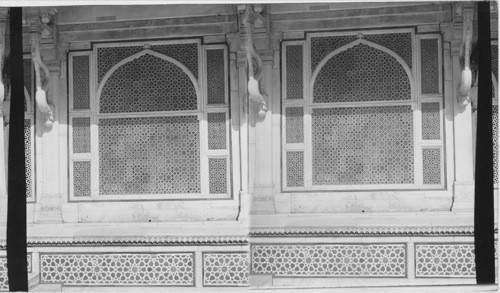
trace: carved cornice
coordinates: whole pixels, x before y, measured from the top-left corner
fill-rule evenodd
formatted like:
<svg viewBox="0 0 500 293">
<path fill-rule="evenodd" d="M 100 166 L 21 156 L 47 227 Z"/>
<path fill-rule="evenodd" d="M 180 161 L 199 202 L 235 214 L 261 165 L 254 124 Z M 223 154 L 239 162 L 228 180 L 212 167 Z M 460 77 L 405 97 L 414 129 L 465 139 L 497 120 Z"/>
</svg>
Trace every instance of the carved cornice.
<svg viewBox="0 0 500 293">
<path fill-rule="evenodd" d="M 424 227 L 418 226 L 396 227 L 366 227 L 352 226 L 350 227 L 286 227 L 288 228 L 278 227 L 252 228 L 250 232 L 250 236 L 255 237 L 273 237 L 292 236 L 296 237 L 305 236 L 317 236 L 321 237 L 330 236 L 345 236 L 349 237 L 364 236 L 474 236 L 474 226 L 434 226 Z"/>
<path fill-rule="evenodd" d="M 31 247 L 42 246 L 103 246 L 112 245 L 135 246 L 178 245 L 222 245 L 247 244 L 247 236 L 243 235 L 238 235 L 234 236 L 85 236 L 63 237 L 28 237 L 27 241 L 27 245 Z M 0 248 L 3 249 L 6 247 L 6 240 L 0 240 Z"/>
</svg>

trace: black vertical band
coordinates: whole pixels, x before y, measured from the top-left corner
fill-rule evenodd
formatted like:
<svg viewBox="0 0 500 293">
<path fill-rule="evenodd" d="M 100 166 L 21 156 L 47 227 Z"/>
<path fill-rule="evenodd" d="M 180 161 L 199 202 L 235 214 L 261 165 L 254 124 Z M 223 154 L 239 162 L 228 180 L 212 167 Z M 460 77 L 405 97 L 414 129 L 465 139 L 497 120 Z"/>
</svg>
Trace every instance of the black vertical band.
<svg viewBox="0 0 500 293">
<path fill-rule="evenodd" d="M 26 229 L 26 193 L 25 170 L 24 135 L 24 93 L 23 66 L 22 25 L 22 8 L 17 7 L 15 8 L 10 8 L 10 60 L 11 94 L 9 134 L 8 163 L 8 189 L 7 234 L 7 262 L 9 285 L 9 291 L 28 291 L 27 268 Z"/>
<path fill-rule="evenodd" d="M 475 183 L 474 233 L 475 243 L 476 278 L 477 284 L 495 284 L 494 234 L 494 210 L 493 187 L 493 162 L 492 101 L 491 56 L 490 15 L 490 1 L 484 1 L 477 4 L 478 12 L 478 78 L 479 76 L 478 91 L 477 124 L 477 140 Z"/>
</svg>

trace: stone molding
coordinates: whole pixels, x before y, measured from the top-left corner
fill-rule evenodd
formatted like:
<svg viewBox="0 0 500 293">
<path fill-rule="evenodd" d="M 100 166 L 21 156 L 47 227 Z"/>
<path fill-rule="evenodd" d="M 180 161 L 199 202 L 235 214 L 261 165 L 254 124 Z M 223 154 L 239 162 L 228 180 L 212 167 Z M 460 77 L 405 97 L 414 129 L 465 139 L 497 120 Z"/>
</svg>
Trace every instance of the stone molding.
<svg viewBox="0 0 500 293">
<path fill-rule="evenodd" d="M 474 236 L 474 226 L 432 226 L 426 227 L 418 226 L 396 227 L 387 227 L 383 226 L 373 227 L 367 227 L 351 226 L 349 227 L 292 227 L 288 228 L 280 227 L 252 228 L 249 235 L 255 237 L 280 236 L 301 236 L 305 235 L 310 236 L 433 236 L 437 235 L 448 236 L 453 236 L 457 235 L 466 236 Z M 498 232 L 496 228 L 494 232 Z"/>
<path fill-rule="evenodd" d="M 27 244 L 29 247 L 44 246 L 76 246 L 115 245 L 203 245 L 236 244 L 247 244 L 247 236 L 241 235 L 236 235 L 234 236 L 150 236 L 86 236 L 64 237 L 28 237 Z M 6 249 L 6 240 L 0 240 L 0 249 Z"/>
</svg>

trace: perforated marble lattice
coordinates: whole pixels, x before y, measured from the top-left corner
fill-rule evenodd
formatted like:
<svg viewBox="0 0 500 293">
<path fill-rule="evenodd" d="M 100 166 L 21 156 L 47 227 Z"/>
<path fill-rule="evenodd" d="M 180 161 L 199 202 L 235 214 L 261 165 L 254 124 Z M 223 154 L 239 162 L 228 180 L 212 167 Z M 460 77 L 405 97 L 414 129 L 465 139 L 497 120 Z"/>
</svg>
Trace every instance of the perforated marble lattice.
<svg viewBox="0 0 500 293">
<path fill-rule="evenodd" d="M 152 194 L 200 193 L 200 153 L 199 124 L 197 116 L 175 116 L 173 117 L 153 117 L 131 118 L 103 119 L 99 121 L 99 189 L 101 195 Z"/>
<path fill-rule="evenodd" d="M 329 108 L 313 109 L 312 118 L 312 157 L 313 185 L 351 185 L 374 184 L 405 184 L 414 183 L 414 167 L 413 118 L 411 106 L 406 106 Z"/>
<path fill-rule="evenodd" d="M 213 49 L 211 50 L 207 50 L 207 98 L 208 104 L 225 104 L 225 86 L 225 55 L 223 49 Z"/>
<path fill-rule="evenodd" d="M 498 105 L 492 105 L 492 117 L 493 139 L 493 168 L 494 174 L 493 179 L 495 184 L 498 183 L 498 150 L 499 152 L 498 145 L 498 130 L 499 132 L 498 125 Z"/>
<path fill-rule="evenodd" d="M 227 158 L 209 158 L 209 194 L 227 194 Z"/>
<path fill-rule="evenodd" d="M 249 264 L 249 254 L 245 252 L 243 253 L 206 253 L 203 257 L 203 282 L 204 286 L 248 286 L 249 272 L 250 265 Z"/>
<path fill-rule="evenodd" d="M 321 69 L 316 78 L 313 88 L 313 103 L 342 102 L 381 101 L 392 100 L 407 100 L 411 99 L 411 88 L 409 78 L 402 66 L 395 58 L 384 52 L 370 46 L 363 44 L 359 44 L 349 49 L 343 51 L 329 59 Z"/>
<path fill-rule="evenodd" d="M 415 246 L 416 262 L 416 269 L 415 273 L 416 277 L 475 277 L 475 267 L 474 244 L 418 244 Z"/>
<path fill-rule="evenodd" d="M 90 82 L 89 78 L 90 66 L 90 56 L 86 55 L 72 57 L 73 75 L 72 86 L 73 84 L 73 109 L 90 109 Z"/>
<path fill-rule="evenodd" d="M 7 260 L 5 257 L 1 257 L 3 258 L 0 258 L 0 291 L 7 291 L 9 290 L 8 279 L 7 264 Z"/>
<path fill-rule="evenodd" d="M 100 98 L 100 113 L 144 112 L 167 111 L 197 110 L 197 96 L 195 88 L 192 82 L 186 73 L 178 66 L 168 61 L 152 55 L 146 54 L 123 65 L 114 72 L 104 85 Z"/>
<path fill-rule="evenodd" d="M 45 284 L 86 285 L 94 286 L 105 285 L 121 285 L 125 286 L 134 285 L 194 286 L 194 259 L 192 253 L 173 253 L 141 254 L 137 253 L 123 254 L 93 254 L 84 253 L 80 254 L 40 254 L 40 283 Z"/>
<path fill-rule="evenodd" d="M 73 153 L 89 153 L 91 144 L 90 135 L 90 117 L 82 117 L 80 118 L 72 118 L 72 125 L 73 133 L 72 131 L 73 141 L 72 139 L 73 147 Z"/>
<path fill-rule="evenodd" d="M 285 111 L 286 123 L 286 143 L 302 143 L 304 140 L 304 112 L 303 107 L 287 107 Z"/>
<path fill-rule="evenodd" d="M 227 149 L 226 134 L 226 113 L 207 113 L 208 135 L 208 149 Z"/>
<path fill-rule="evenodd" d="M 25 170 L 26 192 L 26 198 L 33 198 L 33 192 L 32 169 L 33 169 L 31 156 L 32 154 L 32 138 L 31 119 L 24 119 L 24 138 Z"/>
<path fill-rule="evenodd" d="M 32 78 L 33 80 L 32 71 L 32 63 L 31 59 L 23 59 L 23 72 L 24 86 L 29 94 L 31 99 L 33 98 L 32 95 Z M 24 111 L 27 112 L 27 102 L 25 97 L 24 102 Z"/>
<path fill-rule="evenodd" d="M 391 50 L 401 57 L 410 68 L 412 67 L 412 38 L 411 33 L 395 33 L 391 34 L 364 34 L 362 39 L 378 44 Z M 358 39 L 358 35 L 354 32 L 353 35 L 333 36 L 329 36 L 315 37 L 311 38 L 311 70 L 314 70 L 319 63 L 330 53 L 341 47 Z"/>
<path fill-rule="evenodd" d="M 287 45 L 286 48 L 286 98 L 289 99 L 303 99 L 303 45 Z"/>
<path fill-rule="evenodd" d="M 189 43 L 185 44 L 155 45 L 150 45 L 148 49 L 170 57 L 178 61 L 189 69 L 195 77 L 198 77 L 198 45 L 195 43 Z M 144 46 L 142 45 L 132 46 L 102 47 L 97 49 L 97 59 L 98 63 L 97 68 L 98 82 L 101 82 L 106 73 L 115 65 L 124 59 L 144 50 Z"/>
<path fill-rule="evenodd" d="M 313 277 L 406 277 L 406 247 L 402 244 L 339 244 L 281 245 L 263 245 L 252 245 L 252 274 L 272 274 L 278 277 L 293 277 L 298 276 Z"/>
<path fill-rule="evenodd" d="M 91 197 L 91 161 L 74 161 L 73 164 L 73 192 L 75 197 Z"/>
<path fill-rule="evenodd" d="M 434 102 L 430 103 L 422 103 L 421 106 L 422 135 L 422 139 L 427 140 L 436 140 L 440 139 L 440 106 L 438 102 Z"/>
<path fill-rule="evenodd" d="M 286 153 L 286 178 L 287 182 L 286 183 L 287 187 L 304 187 L 304 153 L 301 151 L 290 151 Z"/>
<path fill-rule="evenodd" d="M 426 94 L 439 93 L 439 71 L 438 48 L 438 38 L 432 38 L 430 39 L 421 39 L 420 43 L 421 49 L 421 93 Z"/>
<path fill-rule="evenodd" d="M 423 178 L 423 184 L 441 184 L 441 150 L 438 148 L 423 148 L 422 151 Z"/>
</svg>

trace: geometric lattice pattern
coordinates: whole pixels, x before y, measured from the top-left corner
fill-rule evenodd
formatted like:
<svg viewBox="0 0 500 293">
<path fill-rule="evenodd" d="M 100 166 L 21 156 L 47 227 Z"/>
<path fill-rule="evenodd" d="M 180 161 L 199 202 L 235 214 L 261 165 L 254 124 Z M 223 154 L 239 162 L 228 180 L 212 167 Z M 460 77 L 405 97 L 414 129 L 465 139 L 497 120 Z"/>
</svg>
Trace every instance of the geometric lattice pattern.
<svg viewBox="0 0 500 293">
<path fill-rule="evenodd" d="M 33 269 L 32 260 L 32 255 L 31 253 L 27 255 L 27 269 L 29 273 L 32 273 L 33 272 L 32 267 Z"/>
<path fill-rule="evenodd" d="M 418 244 L 415 246 L 416 262 L 416 269 L 415 273 L 416 277 L 475 277 L 475 269 L 474 244 Z"/>
<path fill-rule="evenodd" d="M 33 101 L 32 90 L 32 84 L 33 80 L 32 71 L 32 60 L 30 59 L 23 59 L 23 70 L 24 86 L 26 89 L 30 97 L 28 98 Z M 27 112 L 27 106 L 26 97 L 24 100 L 24 111 Z"/>
<path fill-rule="evenodd" d="M 303 49 L 302 45 L 287 45 L 286 48 L 286 99 L 303 99 Z"/>
<path fill-rule="evenodd" d="M 207 98 L 208 104 L 225 104 L 225 67 L 224 69 L 225 61 L 225 55 L 223 49 L 217 49 L 215 50 L 207 50 Z"/>
<path fill-rule="evenodd" d="M 197 116 L 174 116 L 172 117 L 152 117 L 130 118 L 100 119 L 98 128 L 99 132 L 99 191 L 101 195 L 154 194 L 200 193 L 200 167 L 199 124 Z"/>
<path fill-rule="evenodd" d="M 423 148 L 422 151 L 423 178 L 423 184 L 441 184 L 441 152 L 440 148 Z"/>
<path fill-rule="evenodd" d="M 226 138 L 226 113 L 207 113 L 208 135 L 208 149 L 227 149 Z"/>
<path fill-rule="evenodd" d="M 2 257 L 1 259 L 0 257 L 0 291 L 7 291 L 9 290 L 8 279 L 7 262 L 7 258 L 6 257 Z"/>
<path fill-rule="evenodd" d="M 178 66 L 168 61 L 152 55 L 146 54 L 123 65 L 114 71 L 104 85 L 100 98 L 100 113 L 109 113 L 146 112 L 165 111 L 197 110 L 197 96 L 194 85 L 186 73 Z"/>
<path fill-rule="evenodd" d="M 176 60 L 188 68 L 195 77 L 198 78 L 198 45 L 194 43 L 190 43 L 186 44 L 158 45 L 151 45 L 148 49 L 170 57 Z M 100 83 L 105 74 L 116 64 L 126 58 L 144 50 L 144 48 L 141 44 L 140 46 L 110 47 L 102 47 L 97 49 L 97 62 L 98 60 L 97 68 L 98 82 Z"/>
<path fill-rule="evenodd" d="M 279 277 L 292 277 L 296 276 L 313 277 L 406 277 L 406 247 L 402 244 L 335 244 L 287 245 L 252 245 L 252 274 L 272 274 Z"/>
<path fill-rule="evenodd" d="M 363 107 L 331 108 L 313 109 L 312 118 L 312 149 L 313 185 L 350 185 L 373 184 L 409 184 L 414 183 L 414 173 L 413 118 L 411 106 Z"/>
<path fill-rule="evenodd" d="M 73 161 L 73 193 L 75 197 L 91 197 L 91 161 Z"/>
<path fill-rule="evenodd" d="M 73 56 L 73 85 L 73 109 L 90 109 L 90 81 L 89 77 L 90 71 L 90 56 L 85 55 L 83 56 Z"/>
<path fill-rule="evenodd" d="M 300 143 L 304 142 L 304 127 L 303 123 L 304 112 L 303 107 L 286 107 L 286 143 Z"/>
<path fill-rule="evenodd" d="M 410 68 L 412 67 L 412 40 L 411 33 L 394 33 L 390 34 L 365 34 L 363 39 L 378 44 L 391 50 L 401 57 Z M 315 37 L 311 38 L 311 70 L 313 71 L 320 62 L 324 58 L 330 53 L 339 48 L 358 39 L 356 35 Z"/>
<path fill-rule="evenodd" d="M 207 253 L 203 255 L 203 266 L 204 270 L 203 281 L 203 286 L 248 286 L 249 272 L 249 253 Z"/>
<path fill-rule="evenodd" d="M 24 137 L 25 171 L 26 193 L 26 198 L 33 198 L 33 182 L 32 178 L 33 172 L 33 164 L 31 156 L 32 154 L 32 136 L 31 123 L 31 119 L 24 119 Z"/>
<path fill-rule="evenodd" d="M 209 194 L 227 194 L 227 158 L 209 158 Z"/>
<path fill-rule="evenodd" d="M 290 151 L 286 153 L 286 176 L 287 184 L 286 182 L 287 187 L 304 187 L 304 153 L 301 151 Z"/>
<path fill-rule="evenodd" d="M 421 106 L 422 135 L 422 139 L 427 140 L 436 140 L 440 139 L 440 107 L 439 102 L 434 102 L 430 103 L 422 103 Z"/>
<path fill-rule="evenodd" d="M 52 283 L 56 284 L 73 285 L 90 285 L 94 286 L 107 285 L 123 286 L 134 285 L 194 286 L 194 258 L 192 253 L 155 253 L 141 254 L 137 253 L 131 254 L 87 254 L 40 254 L 40 268 L 41 272 L 40 279 L 40 283 L 48 284 Z"/>
<path fill-rule="evenodd" d="M 439 71 L 438 48 L 438 38 L 432 38 L 430 39 L 420 39 L 421 51 L 421 92 L 424 94 L 439 93 Z"/>
<path fill-rule="evenodd" d="M 499 130 L 498 125 L 499 127 L 498 118 L 499 113 L 498 110 L 498 105 L 492 105 L 492 117 L 493 139 L 493 165 L 494 177 L 493 179 L 495 184 L 498 183 L 498 154 L 499 150 L 498 145 L 498 132 Z"/>
<path fill-rule="evenodd" d="M 82 118 L 73 118 L 72 121 L 73 133 L 72 131 L 73 137 L 73 153 L 89 153 L 91 144 L 90 135 L 90 117 L 84 117 Z"/>
<path fill-rule="evenodd" d="M 313 103 L 344 102 L 379 101 L 394 100 L 407 100 L 411 99 L 411 90 L 409 78 L 401 64 L 392 56 L 380 50 L 364 44 L 359 44 L 351 48 L 337 54 L 328 60 L 321 69 L 316 78 L 313 90 Z"/>
</svg>

